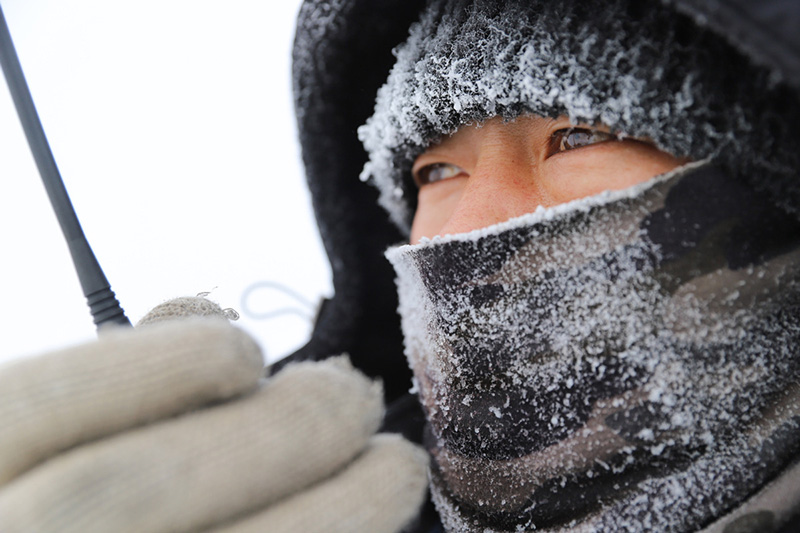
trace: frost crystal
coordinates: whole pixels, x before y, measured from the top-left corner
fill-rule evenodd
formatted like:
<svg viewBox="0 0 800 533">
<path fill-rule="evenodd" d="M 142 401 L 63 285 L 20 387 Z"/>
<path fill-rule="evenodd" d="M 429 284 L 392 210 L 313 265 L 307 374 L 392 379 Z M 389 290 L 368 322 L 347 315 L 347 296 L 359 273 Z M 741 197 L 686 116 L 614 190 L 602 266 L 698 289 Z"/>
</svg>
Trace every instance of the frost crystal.
<svg viewBox="0 0 800 533">
<path fill-rule="evenodd" d="M 628 9 L 625 0 L 599 1 L 585 0 L 484 2 L 472 0 L 431 0 L 420 21 L 412 26 L 407 41 L 394 52 L 398 60 L 377 97 L 374 115 L 358 131 L 369 158 L 360 178 L 372 179 L 381 192 L 380 201 L 399 228 L 408 230 L 417 199 L 409 171 L 414 160 L 426 147 L 463 126 L 498 115 L 510 120 L 526 112 L 548 117 L 566 116 L 574 123 L 603 124 L 619 135 L 649 139 L 669 153 L 699 160 L 712 156 L 748 176 L 752 168 L 769 169 L 777 180 L 769 186 L 784 190 L 792 188 L 793 211 L 800 211 L 800 186 L 795 178 L 800 148 L 794 131 L 778 131 L 780 124 L 791 124 L 787 108 L 771 107 L 781 99 L 768 97 L 769 73 L 750 68 L 745 61 L 707 30 L 695 28 L 690 20 L 675 16 L 669 7 L 655 1 L 645 9 Z"/>
<path fill-rule="evenodd" d="M 479 230 L 395 248 L 387 253 L 397 272 L 407 356 L 419 383 L 419 391 L 434 437 L 433 496 L 450 532 L 529 531 L 547 523 L 546 531 L 694 531 L 756 490 L 791 458 L 800 434 L 800 262 L 798 225 L 764 215 L 771 206 L 764 196 L 735 183 L 715 166 L 694 165 L 628 190 L 604 194 Z M 770 235 L 770 250 L 765 249 L 761 235 Z M 728 298 L 732 286 L 738 287 L 738 298 Z M 764 209 L 759 217 L 747 210 Z"/>
</svg>

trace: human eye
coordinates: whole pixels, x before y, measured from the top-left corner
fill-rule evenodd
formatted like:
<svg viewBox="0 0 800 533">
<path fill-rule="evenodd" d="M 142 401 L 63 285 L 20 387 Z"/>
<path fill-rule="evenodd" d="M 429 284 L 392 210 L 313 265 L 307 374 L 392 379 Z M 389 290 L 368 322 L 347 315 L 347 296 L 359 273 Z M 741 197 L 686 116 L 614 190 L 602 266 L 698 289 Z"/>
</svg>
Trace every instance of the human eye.
<svg viewBox="0 0 800 533">
<path fill-rule="evenodd" d="M 442 162 L 438 162 L 423 166 L 414 172 L 414 180 L 418 186 L 422 186 L 455 177 L 463 174 L 466 175 L 466 171 L 460 167 L 450 163 Z"/>
<path fill-rule="evenodd" d="M 547 157 L 560 153 L 595 144 L 612 140 L 616 140 L 616 136 L 610 133 L 594 129 L 570 127 L 557 130 L 551 135 L 548 150 Z"/>
</svg>

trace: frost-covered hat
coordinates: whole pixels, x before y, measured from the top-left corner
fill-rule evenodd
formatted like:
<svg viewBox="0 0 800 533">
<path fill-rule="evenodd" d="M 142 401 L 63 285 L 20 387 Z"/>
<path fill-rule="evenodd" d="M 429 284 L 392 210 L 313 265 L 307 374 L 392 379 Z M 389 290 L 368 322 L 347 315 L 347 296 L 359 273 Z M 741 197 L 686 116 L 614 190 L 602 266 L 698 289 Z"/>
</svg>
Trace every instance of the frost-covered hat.
<svg viewBox="0 0 800 533">
<path fill-rule="evenodd" d="M 548 117 L 567 116 L 575 123 L 603 124 L 619 134 L 650 139 L 660 148 L 672 154 L 697 159 L 712 157 L 739 175 L 768 187 L 775 197 L 784 199 L 784 208 L 797 211 L 798 189 L 796 177 L 800 143 L 793 129 L 800 118 L 796 98 L 769 69 L 757 67 L 725 41 L 660 2 L 562 0 L 558 2 L 543 0 L 431 0 L 405 42 L 395 50 L 397 60 L 378 96 L 374 114 L 358 132 L 370 157 L 361 178 L 373 180 L 380 190 L 380 202 L 400 229 L 407 232 L 416 206 L 416 192 L 409 172 L 414 160 L 428 145 L 463 125 L 498 115 L 510 120 L 526 112 Z"/>
</svg>

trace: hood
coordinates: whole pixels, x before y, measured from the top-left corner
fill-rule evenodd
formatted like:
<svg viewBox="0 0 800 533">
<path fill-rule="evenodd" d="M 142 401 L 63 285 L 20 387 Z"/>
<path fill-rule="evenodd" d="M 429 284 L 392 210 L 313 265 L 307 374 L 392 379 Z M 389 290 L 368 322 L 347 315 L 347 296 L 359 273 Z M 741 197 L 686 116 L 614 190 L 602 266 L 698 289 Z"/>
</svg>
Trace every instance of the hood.
<svg viewBox="0 0 800 533">
<path fill-rule="evenodd" d="M 796 88 L 800 87 L 800 32 L 797 31 L 800 26 L 800 6 L 795 0 L 770 0 L 757 2 L 738 0 L 666 0 L 665 3 L 672 5 L 675 9 L 692 17 L 698 25 L 709 27 L 756 63 L 766 66 L 774 72 L 777 79 L 783 80 Z"/>
<path fill-rule="evenodd" d="M 425 3 L 419 0 L 307 0 L 300 9 L 293 53 L 293 78 L 295 103 L 303 160 L 318 224 L 332 268 L 335 296 L 322 307 L 310 342 L 292 357 L 293 361 L 348 352 L 356 365 L 370 375 L 383 377 L 389 401 L 408 391 L 410 375 L 402 348 L 393 271 L 383 255 L 387 246 L 406 240 L 378 203 L 378 194 L 371 185 L 358 180 L 367 157 L 356 132 L 373 112 L 376 95 L 395 60 L 392 49 L 407 38 L 409 26 L 416 20 Z M 674 0 L 668 3 L 701 25 L 706 25 L 743 52 L 754 64 L 769 67 L 776 83 L 786 84 L 796 93 L 800 92 L 800 32 L 795 31 L 800 20 L 800 3 L 784 0 L 758 2 Z"/>
</svg>

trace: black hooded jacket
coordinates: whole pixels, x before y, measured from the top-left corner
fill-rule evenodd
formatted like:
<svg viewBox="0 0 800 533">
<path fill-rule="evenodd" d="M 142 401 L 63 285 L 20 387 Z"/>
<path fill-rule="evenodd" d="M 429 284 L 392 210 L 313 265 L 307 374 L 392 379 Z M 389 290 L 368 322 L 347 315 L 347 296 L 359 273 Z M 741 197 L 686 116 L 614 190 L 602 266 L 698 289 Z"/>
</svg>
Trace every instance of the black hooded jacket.
<svg viewBox="0 0 800 533">
<path fill-rule="evenodd" d="M 293 55 L 293 77 L 295 105 L 304 164 L 320 232 L 332 267 L 335 296 L 321 307 L 311 339 L 306 345 L 284 361 L 315 360 L 346 352 L 356 366 L 369 375 L 383 379 L 389 410 L 386 429 L 400 431 L 419 443 L 424 420 L 415 398 L 408 393 L 411 374 L 406 361 L 397 313 L 397 299 L 393 270 L 383 255 L 387 246 L 406 240 L 377 202 L 378 191 L 358 178 L 367 157 L 355 130 L 373 113 L 377 89 L 383 84 L 395 60 L 392 49 L 407 38 L 409 29 L 426 3 L 422 0 L 306 0 L 299 11 Z M 797 97 L 795 103 L 800 106 L 800 2 L 793 0 L 768 0 L 750 3 L 742 0 L 668 0 L 676 10 L 709 27 L 757 64 L 770 68 L 779 82 L 787 84 Z M 437 531 L 434 518 L 427 521 L 417 531 Z"/>
</svg>

